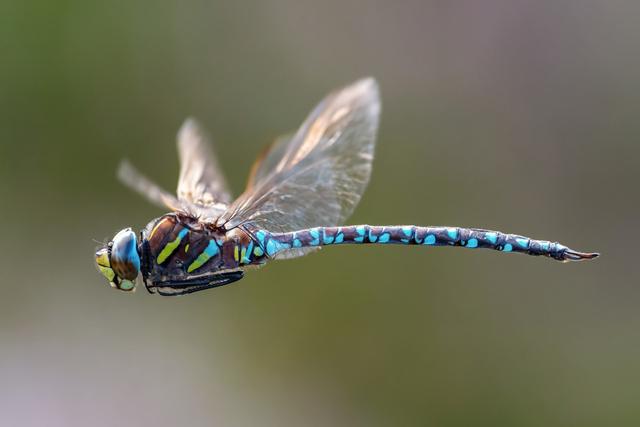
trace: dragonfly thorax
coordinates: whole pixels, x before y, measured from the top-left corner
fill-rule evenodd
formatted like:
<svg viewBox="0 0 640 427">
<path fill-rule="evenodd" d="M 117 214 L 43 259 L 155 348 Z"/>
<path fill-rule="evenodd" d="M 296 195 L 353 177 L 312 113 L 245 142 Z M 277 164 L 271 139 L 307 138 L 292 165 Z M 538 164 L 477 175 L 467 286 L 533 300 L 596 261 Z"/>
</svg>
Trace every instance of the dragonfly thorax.
<svg viewBox="0 0 640 427">
<path fill-rule="evenodd" d="M 207 222 L 202 222 L 193 217 L 178 213 L 170 213 L 151 221 L 141 233 L 140 252 L 142 256 L 141 272 L 148 290 L 152 292 L 168 284 L 185 283 L 218 279 L 217 275 L 224 275 L 235 271 L 234 278 L 242 275 L 240 269 L 249 264 L 259 264 L 264 262 L 264 253 L 247 231 L 240 227 L 227 231 Z M 248 249 L 252 254 L 247 254 Z"/>
</svg>

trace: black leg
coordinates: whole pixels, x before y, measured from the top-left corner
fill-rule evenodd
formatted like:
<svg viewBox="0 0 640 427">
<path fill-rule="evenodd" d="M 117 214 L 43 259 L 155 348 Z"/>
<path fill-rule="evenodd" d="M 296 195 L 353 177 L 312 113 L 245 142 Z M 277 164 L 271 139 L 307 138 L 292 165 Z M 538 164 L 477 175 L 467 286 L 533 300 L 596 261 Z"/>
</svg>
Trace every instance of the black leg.
<svg viewBox="0 0 640 427">
<path fill-rule="evenodd" d="M 233 271 L 235 272 L 213 274 L 196 278 L 179 281 L 161 281 L 145 285 L 150 293 L 157 293 L 163 296 L 177 296 L 184 295 L 229 284 L 239 280 L 243 277 L 244 271 Z"/>
</svg>

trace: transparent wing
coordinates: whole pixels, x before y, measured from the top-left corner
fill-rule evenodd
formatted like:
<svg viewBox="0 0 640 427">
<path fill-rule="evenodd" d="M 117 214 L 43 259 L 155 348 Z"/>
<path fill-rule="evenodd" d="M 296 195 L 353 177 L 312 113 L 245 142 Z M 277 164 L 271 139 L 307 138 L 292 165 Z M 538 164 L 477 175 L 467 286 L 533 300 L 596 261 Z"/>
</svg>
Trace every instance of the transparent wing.
<svg viewBox="0 0 640 427">
<path fill-rule="evenodd" d="M 189 204 L 204 208 L 207 210 L 223 212 L 231 201 L 231 195 L 228 189 L 227 184 L 205 132 L 195 119 L 188 118 L 178 132 L 177 142 L 180 165 L 180 173 L 177 190 L 178 199 Z"/>
<path fill-rule="evenodd" d="M 174 210 L 178 210 L 182 209 L 182 203 L 172 195 L 147 178 L 126 160 L 122 160 L 118 169 L 117 175 L 121 182 L 143 196 L 152 203 L 158 206 L 168 208 Z"/>
<path fill-rule="evenodd" d="M 246 192 L 250 192 L 264 181 L 283 158 L 289 143 L 293 137 L 292 133 L 276 138 L 258 157 L 252 166 L 247 182 Z M 306 248 L 298 248 L 279 252 L 275 255 L 275 259 L 289 259 L 307 255 L 307 254 L 318 251 L 322 247 L 310 247 Z"/>
<path fill-rule="evenodd" d="M 257 158 L 251 168 L 247 181 L 246 192 L 250 191 L 260 185 L 282 159 L 290 141 L 293 137 L 293 135 L 289 134 L 276 138 Z"/>
<path fill-rule="evenodd" d="M 156 205 L 169 208 L 175 211 L 180 210 L 199 217 L 205 221 L 214 221 L 220 214 L 226 210 L 231 199 L 226 182 L 219 167 L 215 156 L 204 131 L 194 119 L 188 118 L 179 130 L 177 139 L 178 151 L 180 162 L 180 174 L 177 191 L 177 198 L 158 186 L 138 171 L 126 160 L 121 162 L 118 172 L 118 177 L 123 183 L 139 193 Z"/>
<path fill-rule="evenodd" d="M 337 226 L 351 214 L 365 189 L 370 176 L 380 109 L 379 92 L 375 81 L 370 78 L 361 80 L 326 97 L 312 112 L 288 143 L 271 151 L 260 164 L 252 176 L 249 188 L 218 219 L 217 224 L 228 229 L 249 222 L 267 230 L 282 232 L 317 226 Z"/>
</svg>

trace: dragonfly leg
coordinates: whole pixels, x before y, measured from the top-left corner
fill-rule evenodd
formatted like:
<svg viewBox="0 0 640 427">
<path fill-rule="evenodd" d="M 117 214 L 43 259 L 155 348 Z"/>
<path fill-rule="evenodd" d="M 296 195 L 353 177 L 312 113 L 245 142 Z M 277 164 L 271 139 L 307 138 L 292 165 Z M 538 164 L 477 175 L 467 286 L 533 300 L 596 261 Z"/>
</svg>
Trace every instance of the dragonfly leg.
<svg viewBox="0 0 640 427">
<path fill-rule="evenodd" d="M 147 290 L 151 293 L 157 293 L 163 296 L 177 296 L 184 295 L 229 284 L 242 279 L 244 271 L 232 271 L 234 272 L 212 274 L 210 275 L 184 280 L 176 280 L 158 281 L 150 283 L 145 283 Z"/>
</svg>

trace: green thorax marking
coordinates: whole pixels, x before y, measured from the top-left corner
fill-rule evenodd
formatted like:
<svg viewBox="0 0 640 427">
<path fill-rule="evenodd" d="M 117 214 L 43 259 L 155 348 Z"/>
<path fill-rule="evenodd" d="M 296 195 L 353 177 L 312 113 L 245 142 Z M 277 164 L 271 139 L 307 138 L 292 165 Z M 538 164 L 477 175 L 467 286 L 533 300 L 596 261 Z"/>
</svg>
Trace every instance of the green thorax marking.
<svg viewBox="0 0 640 427">
<path fill-rule="evenodd" d="M 211 239 L 208 245 L 203 252 L 199 254 L 197 258 L 191 263 L 187 269 L 187 273 L 191 273 L 203 265 L 211 258 L 219 253 L 219 248 L 215 240 Z"/>
<path fill-rule="evenodd" d="M 166 261 L 173 252 L 177 249 L 181 242 L 184 237 L 188 234 L 189 230 L 184 227 L 179 233 L 175 240 L 171 241 L 172 242 L 167 243 L 158 256 L 156 261 L 159 265 Z"/>
</svg>

